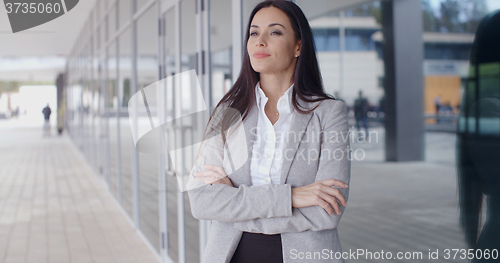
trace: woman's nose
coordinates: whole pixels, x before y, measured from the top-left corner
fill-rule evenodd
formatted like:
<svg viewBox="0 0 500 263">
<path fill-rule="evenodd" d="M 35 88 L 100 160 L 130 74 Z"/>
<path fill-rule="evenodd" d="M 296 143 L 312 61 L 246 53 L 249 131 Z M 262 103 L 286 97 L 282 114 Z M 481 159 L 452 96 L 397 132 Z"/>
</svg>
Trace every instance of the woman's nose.
<svg viewBox="0 0 500 263">
<path fill-rule="evenodd" d="M 263 40 L 263 36 L 259 36 L 256 42 L 256 46 L 265 46 L 267 45 L 264 39 Z"/>
</svg>

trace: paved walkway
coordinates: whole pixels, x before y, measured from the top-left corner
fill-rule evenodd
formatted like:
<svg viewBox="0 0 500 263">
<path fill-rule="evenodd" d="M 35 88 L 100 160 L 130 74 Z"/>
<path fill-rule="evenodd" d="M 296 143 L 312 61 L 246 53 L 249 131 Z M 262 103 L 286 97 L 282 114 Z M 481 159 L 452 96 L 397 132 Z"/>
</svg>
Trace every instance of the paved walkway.
<svg viewBox="0 0 500 263">
<path fill-rule="evenodd" d="M 18 128 L 0 123 L 0 261 L 5 263 L 22 262 L 30 263 L 43 262 L 158 262 L 129 223 L 105 188 L 91 172 L 86 163 L 66 136 L 46 138 L 41 138 L 41 127 L 24 127 Z M 343 250 L 349 252 L 359 249 L 374 253 L 391 252 L 394 258 L 398 252 L 422 252 L 422 258 L 400 259 L 369 259 L 365 256 L 346 260 L 347 263 L 369 262 L 467 262 L 458 258 L 444 260 L 444 249 L 461 249 L 466 247 L 458 222 L 457 188 L 455 162 L 455 136 L 451 133 L 426 132 L 426 162 L 384 163 L 383 138 L 383 128 L 372 128 L 379 136 L 366 143 L 352 142 L 353 150 L 361 149 L 366 154 L 362 161 L 353 161 L 348 206 L 339 225 L 339 233 Z M 439 259 L 429 259 L 429 248 L 432 252 L 439 251 Z"/>
<path fill-rule="evenodd" d="M 458 207 L 457 180 L 455 164 L 455 150 L 456 136 L 452 133 L 427 132 L 425 136 L 426 148 L 425 155 L 427 160 L 419 162 L 384 162 L 384 132 L 382 128 L 374 128 L 375 133 L 371 138 L 371 142 L 351 143 L 354 152 L 358 149 L 361 158 L 361 149 L 366 154 L 363 160 L 353 161 L 348 205 L 339 225 L 339 234 L 343 251 L 354 251 L 358 249 L 374 253 L 391 252 L 393 259 L 375 259 L 375 253 L 370 261 L 365 255 L 345 261 L 350 263 L 359 262 L 468 262 L 459 258 L 460 254 L 454 258 L 444 259 L 446 249 L 467 249 L 458 221 L 459 212 Z M 410 252 L 409 259 L 394 259 L 398 252 Z M 432 253 L 438 250 L 439 259 L 429 259 L 429 248 Z M 422 252 L 420 259 L 416 259 L 412 252 Z"/>
<path fill-rule="evenodd" d="M 129 223 L 103 185 L 92 173 L 87 165 L 73 146 L 68 137 L 53 136 L 49 138 L 41 138 L 41 128 L 25 127 L 17 128 L 5 123 L 0 126 L 0 262 L 9 263 L 28 263 L 47 262 L 56 263 L 85 262 L 119 263 L 128 262 L 140 263 L 158 262 L 158 260 Z"/>
</svg>

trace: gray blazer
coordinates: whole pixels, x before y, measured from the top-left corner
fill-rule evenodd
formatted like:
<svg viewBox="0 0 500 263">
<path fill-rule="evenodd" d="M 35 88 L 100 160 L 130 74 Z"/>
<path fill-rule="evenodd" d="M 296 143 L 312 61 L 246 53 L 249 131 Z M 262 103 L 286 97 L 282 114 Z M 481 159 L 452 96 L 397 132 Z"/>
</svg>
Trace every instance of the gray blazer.
<svg viewBox="0 0 500 263">
<path fill-rule="evenodd" d="M 250 166 L 254 136 L 251 129 L 257 125 L 258 110 L 255 103 L 247 118 L 243 121 L 247 143 L 248 159 L 239 169 L 232 171 L 225 148 L 223 154 L 218 154 L 214 148 L 208 147 L 202 150 L 206 154 L 200 154 L 204 158 L 197 158 L 191 171 L 188 184 L 198 186 L 189 188 L 188 193 L 193 216 L 198 219 L 212 220 L 208 241 L 203 258 L 204 263 L 221 263 L 230 261 L 242 236 L 242 231 L 269 234 L 281 233 L 284 263 L 295 262 L 344 262 L 340 255 L 341 247 L 337 231 L 341 215 L 329 215 L 320 205 L 302 208 L 292 208 L 291 199 L 291 189 L 307 185 L 317 181 L 333 178 L 349 184 L 350 180 L 350 157 L 347 109 L 344 102 L 337 100 L 326 100 L 314 103 L 306 103 L 298 98 L 300 104 L 309 108 L 319 103 L 320 105 L 310 114 L 293 115 L 289 131 L 303 136 L 297 139 L 290 139 L 286 142 L 284 152 L 288 157 L 283 159 L 280 184 L 270 184 L 259 186 L 252 186 L 250 174 Z M 194 181 L 193 173 L 207 170 L 205 164 L 222 166 L 235 187 L 222 184 L 206 184 L 202 181 Z M 349 189 L 338 188 L 347 200 Z M 315 157 L 314 152 L 321 153 L 321 158 Z M 340 206 L 343 215 L 344 207 Z"/>
</svg>

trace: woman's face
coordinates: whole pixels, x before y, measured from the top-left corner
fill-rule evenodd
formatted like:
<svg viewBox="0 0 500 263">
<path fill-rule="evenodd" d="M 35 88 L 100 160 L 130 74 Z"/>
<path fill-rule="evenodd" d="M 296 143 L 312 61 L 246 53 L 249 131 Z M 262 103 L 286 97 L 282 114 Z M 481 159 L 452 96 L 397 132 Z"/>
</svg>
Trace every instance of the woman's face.
<svg viewBox="0 0 500 263">
<path fill-rule="evenodd" d="M 295 40 L 295 35 L 288 16 L 280 9 L 273 7 L 267 7 L 258 11 L 253 18 L 250 29 L 250 35 L 247 44 L 247 49 L 253 69 L 257 72 L 261 73 L 277 73 L 289 70 L 294 68 L 296 59 L 295 55 L 300 55 L 300 40 Z"/>
</svg>

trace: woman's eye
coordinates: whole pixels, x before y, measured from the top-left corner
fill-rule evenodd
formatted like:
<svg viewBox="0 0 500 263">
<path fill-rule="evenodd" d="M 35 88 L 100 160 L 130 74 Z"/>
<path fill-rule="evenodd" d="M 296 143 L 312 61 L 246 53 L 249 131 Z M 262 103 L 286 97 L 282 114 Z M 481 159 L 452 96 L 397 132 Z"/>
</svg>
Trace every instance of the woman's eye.
<svg viewBox="0 0 500 263">
<path fill-rule="evenodd" d="M 250 36 L 254 36 L 257 35 L 257 32 L 252 32 L 251 31 Z"/>
<path fill-rule="evenodd" d="M 278 31 L 273 31 L 272 30 L 271 35 L 281 35 L 282 33 Z"/>
</svg>

